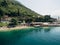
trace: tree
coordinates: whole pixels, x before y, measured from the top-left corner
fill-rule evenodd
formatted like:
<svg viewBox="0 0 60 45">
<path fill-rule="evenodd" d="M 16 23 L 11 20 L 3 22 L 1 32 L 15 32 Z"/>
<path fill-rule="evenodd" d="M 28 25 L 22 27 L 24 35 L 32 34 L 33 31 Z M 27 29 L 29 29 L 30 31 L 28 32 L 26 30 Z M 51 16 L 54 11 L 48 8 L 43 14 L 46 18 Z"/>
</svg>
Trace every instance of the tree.
<svg viewBox="0 0 60 45">
<path fill-rule="evenodd" d="M 8 26 L 14 27 L 18 24 L 16 19 L 13 18 L 13 20 L 12 18 Z"/>
<path fill-rule="evenodd" d="M 43 22 L 43 18 L 41 17 L 37 18 L 39 17 L 35 18 L 35 22 Z"/>
<path fill-rule="evenodd" d="M 17 13 L 17 17 L 20 16 L 20 12 L 18 7 L 17 11 L 18 9 Z"/>
<path fill-rule="evenodd" d="M 1 19 L 3 16 L 3 12 L 1 8 L 0 9 L 0 21 L 1 23 Z"/>
<path fill-rule="evenodd" d="M 15 25 L 17 25 L 17 20 L 13 18 L 12 20 L 11 18 L 11 23 Z"/>
<path fill-rule="evenodd" d="M 44 22 L 49 22 L 51 18 L 50 15 L 45 15 L 44 18 Z"/>
<path fill-rule="evenodd" d="M 6 0 L 5 0 L 0 4 L 5 7 L 7 6 L 7 4 Z"/>
<path fill-rule="evenodd" d="M 30 23 L 34 20 L 30 19 L 26 19 L 25 21 L 26 23 Z"/>
</svg>

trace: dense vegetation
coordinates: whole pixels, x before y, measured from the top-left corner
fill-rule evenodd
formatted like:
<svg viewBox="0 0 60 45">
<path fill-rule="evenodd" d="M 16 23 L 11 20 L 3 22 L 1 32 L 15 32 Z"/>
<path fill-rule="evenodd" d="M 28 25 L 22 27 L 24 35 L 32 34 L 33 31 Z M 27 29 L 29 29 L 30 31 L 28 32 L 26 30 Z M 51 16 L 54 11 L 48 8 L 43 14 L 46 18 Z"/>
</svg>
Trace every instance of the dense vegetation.
<svg viewBox="0 0 60 45">
<path fill-rule="evenodd" d="M 25 22 L 29 22 L 29 23 L 33 21 L 34 23 L 34 21 L 37 22 L 51 22 L 53 21 L 49 19 L 53 19 L 51 17 L 47 15 L 45 16 L 43 16 L 37 13 L 26 7 L 20 3 L 15 0 L 0 0 L 0 21 L 1 23 L 1 18 L 4 18 L 2 17 L 6 15 L 12 18 L 13 17 L 17 19 L 18 20 L 23 22 L 24 19 Z"/>
<path fill-rule="evenodd" d="M 25 6 L 14 0 L 13 1 L 11 0 L 0 0 L 0 15 L 6 15 L 14 17 L 17 16 L 24 17 L 28 17 L 26 16 L 30 17 L 34 16 L 33 17 L 38 15 L 40 15 L 35 12 L 25 7 Z"/>
</svg>

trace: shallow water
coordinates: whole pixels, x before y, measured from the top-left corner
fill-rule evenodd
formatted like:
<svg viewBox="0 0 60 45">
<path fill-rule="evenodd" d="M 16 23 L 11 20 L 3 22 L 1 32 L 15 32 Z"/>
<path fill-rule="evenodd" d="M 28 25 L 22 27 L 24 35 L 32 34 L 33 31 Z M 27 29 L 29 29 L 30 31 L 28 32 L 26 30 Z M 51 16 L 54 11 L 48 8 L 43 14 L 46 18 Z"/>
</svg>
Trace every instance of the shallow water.
<svg viewBox="0 0 60 45">
<path fill-rule="evenodd" d="M 25 29 L 14 31 L 0 32 L 0 45 L 60 45 L 60 27 L 38 27 L 34 28 Z"/>
</svg>

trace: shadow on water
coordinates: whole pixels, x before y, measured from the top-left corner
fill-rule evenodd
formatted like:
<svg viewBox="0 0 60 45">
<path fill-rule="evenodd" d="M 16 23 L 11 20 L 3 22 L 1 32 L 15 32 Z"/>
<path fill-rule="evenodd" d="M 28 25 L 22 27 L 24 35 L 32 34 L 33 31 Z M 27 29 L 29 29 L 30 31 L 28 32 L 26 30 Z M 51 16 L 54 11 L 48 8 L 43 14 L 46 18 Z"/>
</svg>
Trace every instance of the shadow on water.
<svg viewBox="0 0 60 45">
<path fill-rule="evenodd" d="M 47 33 L 45 32 L 50 32 L 52 28 L 53 27 L 40 27 L 36 28 L 24 29 L 12 31 L 2 32 L 0 32 L 0 45 L 21 45 L 23 44 L 18 43 L 20 44 L 17 44 L 18 41 L 24 37 L 31 34 L 33 36 L 32 34 L 34 33 L 35 34 L 39 32 L 39 33 L 43 32 Z M 31 45 L 30 43 L 29 45 Z M 22 40 L 22 42 L 23 42 L 23 41 Z"/>
<path fill-rule="evenodd" d="M 19 30 L 15 31 L 17 30 L 13 31 L 1 32 L 0 33 L 0 45 L 15 45 L 15 44 L 19 39 L 23 37 L 29 33 L 33 31 L 33 29 L 21 29 L 23 30 Z"/>
<path fill-rule="evenodd" d="M 43 27 L 44 32 L 50 32 L 52 28 L 53 27 Z"/>
<path fill-rule="evenodd" d="M 39 30 L 39 32 L 43 31 L 44 32 L 50 32 L 52 28 L 55 28 L 53 27 L 39 27 L 34 29 L 37 33 Z"/>
</svg>

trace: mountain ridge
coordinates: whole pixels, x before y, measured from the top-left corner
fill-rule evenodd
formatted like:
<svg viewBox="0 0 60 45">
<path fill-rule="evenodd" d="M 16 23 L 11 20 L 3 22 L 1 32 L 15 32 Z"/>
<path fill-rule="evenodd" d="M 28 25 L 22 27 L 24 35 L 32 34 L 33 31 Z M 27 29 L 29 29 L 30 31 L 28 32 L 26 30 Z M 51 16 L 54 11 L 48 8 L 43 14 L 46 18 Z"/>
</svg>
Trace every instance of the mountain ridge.
<svg viewBox="0 0 60 45">
<path fill-rule="evenodd" d="M 18 14 L 18 10 L 19 11 L 19 15 L 26 15 L 29 16 L 27 15 L 36 16 L 41 16 L 41 15 L 37 13 L 34 11 L 33 11 L 22 4 L 16 0 L 11 1 L 13 0 L 0 0 L 0 8 L 3 12 L 5 15 L 12 16 L 13 15 L 14 16 L 18 15 L 17 12 Z"/>
</svg>

